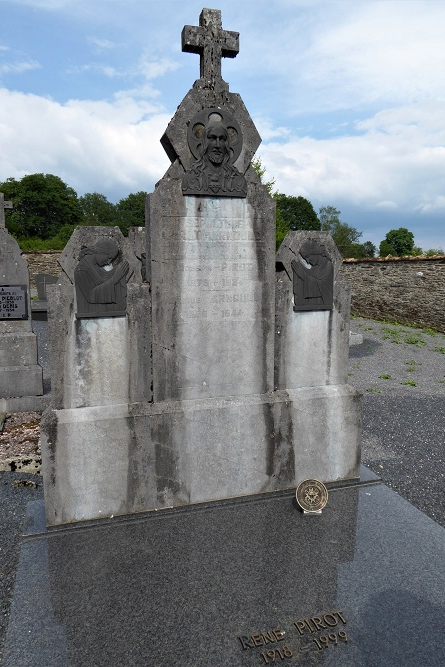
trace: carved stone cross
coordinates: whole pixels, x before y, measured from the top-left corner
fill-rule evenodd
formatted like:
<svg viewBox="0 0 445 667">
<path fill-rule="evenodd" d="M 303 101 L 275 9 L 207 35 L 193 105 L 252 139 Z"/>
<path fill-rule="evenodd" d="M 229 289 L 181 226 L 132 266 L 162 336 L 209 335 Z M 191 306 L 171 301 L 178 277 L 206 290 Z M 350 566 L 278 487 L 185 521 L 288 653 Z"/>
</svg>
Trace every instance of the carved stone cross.
<svg viewBox="0 0 445 667">
<path fill-rule="evenodd" d="M 0 192 L 0 229 L 6 227 L 5 222 L 5 215 L 4 213 L 5 209 L 12 209 L 13 205 L 11 201 L 5 201 L 4 198 L 4 194 Z"/>
<path fill-rule="evenodd" d="M 184 26 L 182 33 L 182 52 L 200 53 L 200 76 L 206 87 L 215 88 L 215 83 L 222 80 L 221 71 L 221 57 L 235 58 L 239 51 L 239 32 L 222 30 L 221 11 L 217 10 L 204 8 L 200 15 L 199 26 Z"/>
</svg>

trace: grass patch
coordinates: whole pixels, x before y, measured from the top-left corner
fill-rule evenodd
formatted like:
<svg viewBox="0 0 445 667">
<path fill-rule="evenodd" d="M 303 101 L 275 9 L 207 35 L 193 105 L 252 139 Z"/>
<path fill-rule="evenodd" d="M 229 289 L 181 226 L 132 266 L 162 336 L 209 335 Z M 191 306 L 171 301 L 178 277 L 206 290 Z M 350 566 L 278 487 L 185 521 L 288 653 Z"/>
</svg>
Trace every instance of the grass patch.
<svg viewBox="0 0 445 667">
<path fill-rule="evenodd" d="M 417 382 L 416 382 L 412 380 L 409 380 L 401 382 L 402 385 L 411 386 L 415 387 L 416 385 L 417 387 Z"/>
<path fill-rule="evenodd" d="M 399 344 L 403 342 L 402 339 L 402 333 L 399 329 L 392 327 L 381 327 L 382 339 L 388 340 L 393 343 Z"/>
<path fill-rule="evenodd" d="M 433 349 L 435 350 L 434 351 L 438 352 L 442 354 L 445 354 L 445 347 L 437 347 Z"/>
<path fill-rule="evenodd" d="M 423 328 L 423 332 L 428 335 L 433 336 L 433 337 L 437 335 L 438 332 L 434 329 L 428 327 L 424 327 L 426 328 Z"/>
<path fill-rule="evenodd" d="M 418 347 L 423 347 L 427 344 L 426 343 L 422 337 L 420 335 L 416 334 L 408 334 L 405 338 L 405 342 L 408 344 L 416 345 Z"/>
<path fill-rule="evenodd" d="M 392 376 L 389 374 L 383 374 L 379 376 L 380 379 L 384 379 L 387 380 L 392 379 Z"/>
<path fill-rule="evenodd" d="M 368 388 L 365 390 L 369 393 L 381 393 L 381 390 L 377 388 Z"/>
</svg>

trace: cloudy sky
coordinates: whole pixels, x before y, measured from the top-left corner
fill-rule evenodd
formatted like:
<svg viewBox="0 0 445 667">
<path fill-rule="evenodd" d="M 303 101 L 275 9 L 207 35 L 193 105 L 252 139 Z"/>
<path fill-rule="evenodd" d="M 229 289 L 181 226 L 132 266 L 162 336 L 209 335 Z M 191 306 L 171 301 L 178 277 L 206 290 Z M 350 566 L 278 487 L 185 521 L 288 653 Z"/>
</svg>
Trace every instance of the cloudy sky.
<svg viewBox="0 0 445 667">
<path fill-rule="evenodd" d="M 241 95 L 264 141 L 257 152 L 279 192 L 307 197 L 316 208 L 330 204 L 341 210 L 341 219 L 363 232 L 362 241 L 369 240 L 378 245 L 389 230 L 403 226 L 414 232 L 416 245 L 425 248 L 445 248 L 445 6 L 444 0 L 219 0 L 209 6 L 221 9 L 224 29 L 240 31 L 240 52 L 235 59 L 223 59 L 222 71 L 231 91 Z M 38 172 L 57 174 L 80 195 L 98 191 L 114 202 L 134 191 L 151 190 L 170 164 L 159 141 L 174 111 L 199 74 L 199 56 L 181 52 L 180 36 L 183 24 L 197 25 L 204 0 L 0 0 L 0 180 Z"/>
</svg>

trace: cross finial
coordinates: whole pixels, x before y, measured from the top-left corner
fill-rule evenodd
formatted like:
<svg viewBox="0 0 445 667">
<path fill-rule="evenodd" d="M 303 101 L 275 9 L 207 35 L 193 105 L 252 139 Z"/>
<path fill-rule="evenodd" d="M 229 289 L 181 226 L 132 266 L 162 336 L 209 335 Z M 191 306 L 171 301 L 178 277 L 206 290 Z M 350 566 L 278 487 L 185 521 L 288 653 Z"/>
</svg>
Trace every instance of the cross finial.
<svg viewBox="0 0 445 667">
<path fill-rule="evenodd" d="M 0 229 L 6 227 L 5 222 L 5 212 L 4 214 L 5 209 L 12 209 L 13 207 L 12 202 L 10 201 L 5 201 L 4 198 L 4 193 L 0 193 Z"/>
<path fill-rule="evenodd" d="M 205 87 L 215 89 L 215 83 L 222 83 L 221 68 L 221 57 L 235 58 L 239 51 L 239 32 L 222 30 L 221 11 L 213 9 L 204 8 L 200 15 L 199 26 L 184 26 L 182 33 L 182 52 L 200 53 L 200 75 Z"/>
</svg>

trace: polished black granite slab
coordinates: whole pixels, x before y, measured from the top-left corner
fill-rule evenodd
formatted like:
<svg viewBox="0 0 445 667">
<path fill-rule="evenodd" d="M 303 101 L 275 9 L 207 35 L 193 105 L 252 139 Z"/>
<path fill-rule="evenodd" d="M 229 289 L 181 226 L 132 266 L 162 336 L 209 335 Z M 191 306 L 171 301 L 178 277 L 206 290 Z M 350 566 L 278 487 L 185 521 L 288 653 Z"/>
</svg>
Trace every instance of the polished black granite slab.
<svg viewBox="0 0 445 667">
<path fill-rule="evenodd" d="M 371 476 L 365 484 L 330 490 L 329 502 L 321 516 L 304 516 L 296 507 L 290 492 L 156 513 L 28 535 L 23 541 L 4 658 L 4 667 L 111 667 L 115 666 L 174 667 L 258 667 L 262 665 L 360 667 L 442 667 L 445 663 L 445 530 Z"/>
</svg>

